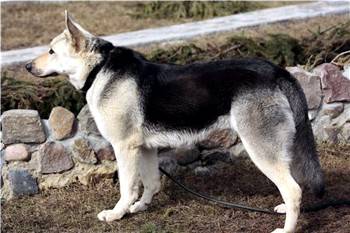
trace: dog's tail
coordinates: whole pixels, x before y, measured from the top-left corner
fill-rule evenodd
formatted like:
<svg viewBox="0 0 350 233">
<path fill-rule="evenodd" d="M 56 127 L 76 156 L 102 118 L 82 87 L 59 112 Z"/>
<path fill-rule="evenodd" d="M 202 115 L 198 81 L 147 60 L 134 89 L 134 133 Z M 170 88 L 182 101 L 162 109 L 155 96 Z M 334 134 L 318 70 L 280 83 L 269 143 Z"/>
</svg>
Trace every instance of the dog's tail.
<svg viewBox="0 0 350 233">
<path fill-rule="evenodd" d="M 294 178 L 301 185 L 308 187 L 318 197 L 322 197 L 325 190 L 324 186 L 323 173 L 321 169 L 316 148 L 315 141 L 310 121 L 308 117 L 308 109 L 305 95 L 298 81 L 290 74 L 286 71 L 284 71 L 283 77 L 278 80 L 278 84 L 281 90 L 288 100 L 293 113 L 296 128 L 296 132 L 292 148 L 293 154 L 291 165 L 291 171 Z"/>
</svg>

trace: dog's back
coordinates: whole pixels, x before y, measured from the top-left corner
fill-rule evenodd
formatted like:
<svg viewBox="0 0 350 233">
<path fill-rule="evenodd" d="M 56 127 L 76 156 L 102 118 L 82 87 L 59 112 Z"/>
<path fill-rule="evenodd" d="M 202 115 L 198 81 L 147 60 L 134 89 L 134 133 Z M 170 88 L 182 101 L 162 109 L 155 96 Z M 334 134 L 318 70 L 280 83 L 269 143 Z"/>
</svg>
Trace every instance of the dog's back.
<svg viewBox="0 0 350 233">
<path fill-rule="evenodd" d="M 144 109 L 148 123 L 156 123 L 166 129 L 184 129 L 199 130 L 212 124 L 218 117 L 229 113 L 231 108 L 232 102 L 243 93 L 264 87 L 269 88 L 274 88 L 277 84 L 276 66 L 259 59 L 235 59 L 203 63 L 199 63 L 183 66 L 146 63 L 140 73 L 136 78 L 142 80 L 140 88 L 143 92 L 143 99 L 145 100 Z M 149 72 L 150 69 L 155 72 Z"/>
</svg>

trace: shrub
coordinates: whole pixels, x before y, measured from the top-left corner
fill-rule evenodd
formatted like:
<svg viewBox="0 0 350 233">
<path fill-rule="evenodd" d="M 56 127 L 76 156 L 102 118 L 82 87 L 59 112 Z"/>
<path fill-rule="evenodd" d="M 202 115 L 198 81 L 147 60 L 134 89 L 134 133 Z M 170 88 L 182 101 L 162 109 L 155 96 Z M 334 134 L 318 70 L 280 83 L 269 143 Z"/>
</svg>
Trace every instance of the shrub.
<svg viewBox="0 0 350 233">
<path fill-rule="evenodd" d="M 219 47 L 212 46 L 208 46 L 204 49 L 193 44 L 189 44 L 171 48 L 166 50 L 158 49 L 148 55 L 148 58 L 153 61 L 162 62 L 167 62 L 179 64 L 185 64 L 192 63 L 196 61 L 208 61 L 238 57 L 256 57 L 265 58 L 281 66 L 289 66 L 299 64 L 303 64 L 305 60 L 304 50 L 297 40 L 287 35 L 279 34 L 269 35 L 268 39 L 259 39 L 261 38 L 254 39 L 236 36 L 236 37 L 229 38 L 225 44 Z"/>
<path fill-rule="evenodd" d="M 312 36 L 304 39 L 302 43 L 305 48 L 305 53 L 308 61 L 307 64 L 308 68 L 310 69 L 318 65 L 326 62 L 330 62 L 339 54 L 346 51 L 350 51 L 350 20 L 342 24 L 331 27 L 321 31 L 319 28 L 316 31 L 312 32 Z M 348 55 L 346 60 L 350 60 Z"/>
<path fill-rule="evenodd" d="M 290 66 L 307 63 L 306 67 L 310 69 L 319 64 L 325 62 L 330 62 L 338 54 L 350 50 L 350 21 L 345 23 L 328 29 L 323 31 L 315 31 L 311 37 L 305 38 L 299 41 L 287 35 L 281 34 L 274 34 L 264 38 L 250 38 L 237 36 L 229 38 L 224 44 L 219 46 L 211 44 L 201 47 L 192 43 L 165 49 L 157 49 L 146 55 L 150 60 L 165 63 L 187 64 L 202 61 L 209 61 L 239 57 L 256 57 L 265 58 L 281 66 Z M 18 80 L 12 77 L 9 77 L 4 71 L 1 82 L 2 86 L 1 99 L 1 113 L 6 110 L 18 108 L 23 109 L 37 109 L 43 118 L 48 118 L 51 110 L 54 106 L 62 106 L 77 114 L 86 102 L 83 94 L 77 91 L 66 80 L 54 79 L 48 79 L 43 81 L 40 86 L 32 82 Z M 343 60 L 350 61 L 350 55 L 342 57 Z"/>
<path fill-rule="evenodd" d="M 75 90 L 75 89 L 67 80 L 53 79 L 49 79 L 44 81 L 39 85 L 32 82 L 19 80 L 11 77 L 8 77 L 6 73 L 3 73 L 1 83 L 2 87 L 1 94 L 1 112 L 11 109 L 37 109 L 42 117 L 47 119 L 53 107 L 58 106 L 64 107 L 77 114 L 86 102 L 83 94 Z"/>
</svg>

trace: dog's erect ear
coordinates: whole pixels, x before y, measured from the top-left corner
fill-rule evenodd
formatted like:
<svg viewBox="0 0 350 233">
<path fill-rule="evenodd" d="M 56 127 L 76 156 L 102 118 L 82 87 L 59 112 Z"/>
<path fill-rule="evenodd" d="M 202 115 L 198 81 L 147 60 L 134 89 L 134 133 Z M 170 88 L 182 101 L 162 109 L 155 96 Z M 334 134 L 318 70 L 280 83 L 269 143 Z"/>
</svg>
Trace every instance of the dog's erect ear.
<svg viewBox="0 0 350 233">
<path fill-rule="evenodd" d="M 92 37 L 92 35 L 81 27 L 80 25 L 75 22 L 74 21 L 68 13 L 66 9 L 65 14 L 65 20 L 66 28 L 68 32 L 69 39 L 71 40 L 73 47 L 77 50 L 75 51 L 80 51 L 84 49 L 86 46 L 89 37 Z"/>
</svg>

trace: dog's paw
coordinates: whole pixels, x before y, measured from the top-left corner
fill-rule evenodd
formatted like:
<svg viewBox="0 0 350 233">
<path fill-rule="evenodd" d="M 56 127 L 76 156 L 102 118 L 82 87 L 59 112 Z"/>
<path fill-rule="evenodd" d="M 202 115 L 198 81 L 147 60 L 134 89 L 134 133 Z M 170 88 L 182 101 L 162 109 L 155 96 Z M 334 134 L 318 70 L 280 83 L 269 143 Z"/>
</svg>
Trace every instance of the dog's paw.
<svg viewBox="0 0 350 233">
<path fill-rule="evenodd" d="M 135 203 L 129 208 L 130 213 L 135 213 L 146 210 L 147 209 L 147 205 L 143 202 L 139 201 Z"/>
<path fill-rule="evenodd" d="M 286 212 L 286 205 L 283 203 L 279 205 L 274 208 L 274 210 L 275 212 L 285 214 Z"/>
<path fill-rule="evenodd" d="M 282 228 L 278 228 L 276 229 L 272 232 L 270 233 L 289 233 Z"/>
<path fill-rule="evenodd" d="M 115 210 L 111 209 L 113 210 L 104 210 L 100 212 L 97 216 L 100 221 L 104 221 L 109 222 L 120 219 L 125 215 L 126 211 L 119 211 Z"/>
</svg>

